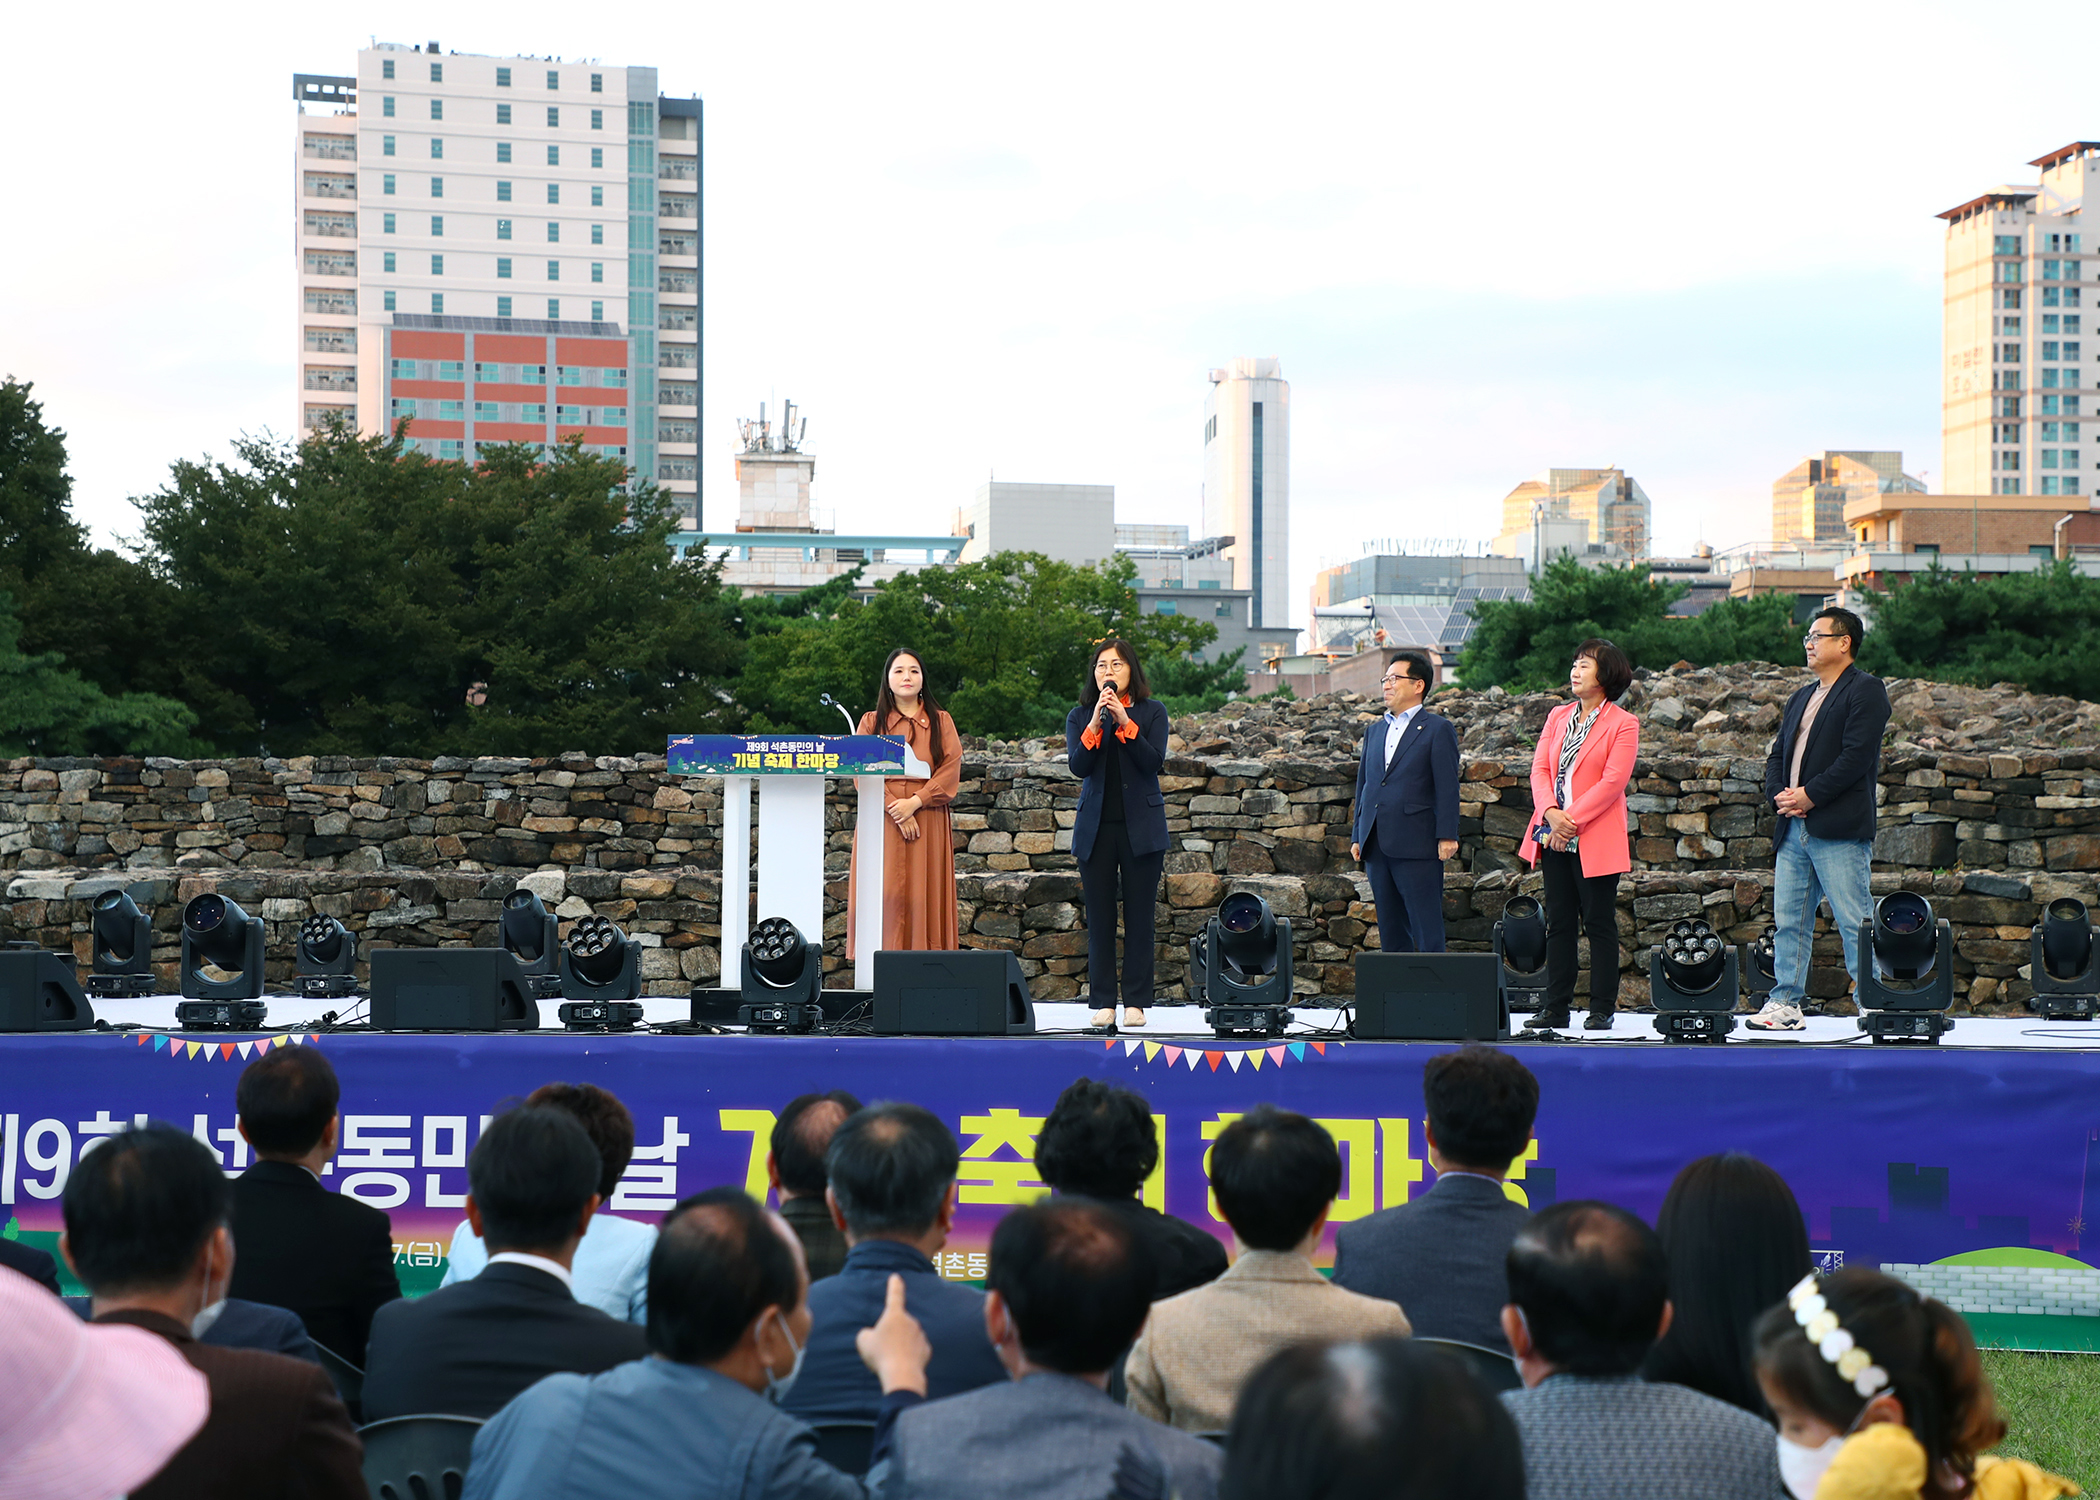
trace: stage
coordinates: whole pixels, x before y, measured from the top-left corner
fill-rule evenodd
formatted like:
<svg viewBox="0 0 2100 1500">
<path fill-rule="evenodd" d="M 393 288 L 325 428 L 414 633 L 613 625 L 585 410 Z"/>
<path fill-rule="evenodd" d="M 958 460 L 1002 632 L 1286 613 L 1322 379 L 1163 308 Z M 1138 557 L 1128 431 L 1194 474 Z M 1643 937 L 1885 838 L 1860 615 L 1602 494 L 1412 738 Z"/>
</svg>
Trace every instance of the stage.
<svg viewBox="0 0 2100 1500">
<path fill-rule="evenodd" d="M 1005 1207 L 1041 1191 L 1030 1162 L 1035 1127 L 1065 1084 L 1088 1074 L 1141 1090 L 1156 1108 L 1166 1150 L 1148 1199 L 1223 1236 L 1204 1185 L 1207 1143 L 1231 1116 L 1268 1101 L 1319 1117 L 1340 1141 L 1346 1169 L 1338 1223 L 1399 1203 L 1431 1181 L 1419 1134 L 1421 1066 L 1440 1044 L 1350 1042 L 1330 1028 L 1347 1013 L 1306 1009 L 1290 1035 L 1269 1043 L 1216 1040 L 1192 1007 L 1158 1007 L 1144 1030 L 1109 1038 L 1083 1034 L 1086 1004 L 1039 1004 L 1036 1038 L 926 1039 L 830 1036 L 320 1033 L 318 1013 L 355 1003 L 272 998 L 271 1021 L 301 1028 L 267 1035 L 128 1030 L 0 1036 L 0 1225 L 34 1243 L 55 1239 L 63 1180 L 85 1145 L 139 1117 L 190 1127 L 237 1171 L 248 1159 L 234 1128 L 234 1083 L 257 1047 L 313 1039 L 332 1056 L 343 1084 L 344 1145 L 328 1180 L 392 1214 L 402 1281 L 413 1293 L 436 1284 L 466 1189 L 464 1163 L 485 1115 L 552 1079 L 598 1082 L 623 1097 L 636 1116 L 640 1148 L 611 1209 L 647 1220 L 702 1187 L 739 1182 L 761 1192 L 771 1112 L 800 1092 L 833 1088 L 924 1103 L 955 1127 L 964 1149 L 961 1215 L 940 1269 L 959 1279 L 981 1278 L 990 1231 Z M 1693 1156 L 1747 1150 L 1784 1172 L 1801 1201 L 1819 1258 L 1888 1266 L 1964 1310 L 1986 1344 L 2100 1351 L 2100 1273 L 2083 1238 L 2100 1193 L 2100 1026 L 1964 1017 L 1939 1047 L 1872 1046 L 1847 1018 L 1813 1018 L 1807 1033 L 1771 1037 L 1739 1031 L 1723 1046 L 1664 1045 L 1646 1015 L 1622 1013 L 1612 1031 L 1508 1044 L 1541 1079 L 1535 1147 L 1507 1189 L 1533 1206 L 1579 1197 L 1605 1197 L 1652 1217 L 1674 1173 Z M 172 998 L 97 1003 L 109 1023 L 168 1025 Z M 646 1001 L 652 1023 L 685 1018 L 685 999 Z"/>
</svg>

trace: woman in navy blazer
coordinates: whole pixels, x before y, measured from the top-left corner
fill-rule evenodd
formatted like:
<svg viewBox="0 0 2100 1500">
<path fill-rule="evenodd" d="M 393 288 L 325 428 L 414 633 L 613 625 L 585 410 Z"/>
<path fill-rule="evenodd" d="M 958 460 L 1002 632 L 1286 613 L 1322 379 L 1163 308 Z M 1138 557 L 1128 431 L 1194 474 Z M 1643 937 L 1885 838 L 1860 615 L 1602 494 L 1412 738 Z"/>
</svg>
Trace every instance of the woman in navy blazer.
<svg viewBox="0 0 2100 1500">
<path fill-rule="evenodd" d="M 1089 663 L 1079 704 L 1067 717 L 1068 766 L 1082 781 L 1071 847 L 1080 869 L 1089 942 L 1089 988 L 1097 1006 L 1090 1023 L 1113 1031 L 1115 1024 L 1116 970 L 1115 939 L 1119 892 L 1125 939 L 1121 989 L 1125 1026 L 1144 1026 L 1155 977 L 1154 905 L 1170 839 L 1159 780 L 1169 738 L 1169 717 L 1163 706 L 1152 700 L 1136 652 L 1127 640 L 1116 638 L 1098 644 Z"/>
</svg>

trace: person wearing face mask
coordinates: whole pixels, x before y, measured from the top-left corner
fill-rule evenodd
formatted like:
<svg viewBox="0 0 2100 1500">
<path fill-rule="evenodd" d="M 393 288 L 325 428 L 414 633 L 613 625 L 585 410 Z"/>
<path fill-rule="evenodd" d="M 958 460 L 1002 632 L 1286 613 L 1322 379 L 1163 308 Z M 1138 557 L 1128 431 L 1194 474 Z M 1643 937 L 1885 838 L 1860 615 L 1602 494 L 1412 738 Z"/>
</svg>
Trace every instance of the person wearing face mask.
<svg viewBox="0 0 2100 1500">
<path fill-rule="evenodd" d="M 198 1342 L 223 1307 L 234 1264 L 229 1183 L 211 1151 L 189 1134 L 158 1122 L 121 1132 L 87 1149 L 64 1186 L 61 1255 L 90 1292 L 93 1322 L 140 1327 L 168 1341 L 208 1382 L 211 1409 L 201 1429 L 151 1479 L 130 1489 L 131 1500 L 171 1500 L 238 1495 L 293 1495 L 363 1500 L 362 1446 L 345 1408 L 322 1369 L 302 1360 L 257 1350 L 214 1347 Z"/>
<path fill-rule="evenodd" d="M 1522 1437 L 1526 1500 L 1773 1500 L 1781 1486 L 1770 1426 L 1748 1412 L 1680 1385 L 1640 1380 L 1640 1365 L 1673 1319 L 1664 1254 L 1658 1235 L 1636 1216 L 1604 1202 L 1569 1201 L 1541 1211 L 1519 1231 L 1505 1259 L 1510 1298 L 1501 1319 L 1524 1388 L 1501 1395 Z"/>
<path fill-rule="evenodd" d="M 884 781 L 883 898 L 875 945 L 879 950 L 949 950 L 959 947 L 954 854 L 950 807 L 959 788 L 962 747 L 954 722 L 929 691 L 922 660 L 915 651 L 900 647 L 888 654 L 874 708 L 857 723 L 856 734 L 901 737 L 933 773 L 927 778 L 892 777 Z M 847 957 L 854 958 L 859 945 L 858 879 L 848 876 Z M 858 841 L 850 869 L 857 869 Z"/>
<path fill-rule="evenodd" d="M 1578 932 L 1587 935 L 1590 959 L 1589 1006 L 1584 1029 L 1610 1030 L 1616 1013 L 1619 975 L 1619 945 L 1616 898 L 1619 876 L 1631 869 L 1626 792 L 1639 751 L 1639 719 L 1615 703 L 1632 682 L 1632 668 L 1625 654 L 1609 641 L 1593 638 L 1578 645 L 1568 676 L 1572 701 L 1547 716 L 1536 748 L 1530 777 L 1533 802 L 1532 828 L 1518 851 L 1542 873 L 1547 936 L 1547 982 L 1543 1005 L 1532 1026 L 1541 1030 L 1568 1027 L 1578 967 Z"/>
<path fill-rule="evenodd" d="M 622 1500 L 857 1500 L 882 1490 L 891 1425 L 900 1411 L 925 1396 L 929 1349 L 920 1327 L 904 1308 L 903 1278 L 894 1276 L 876 1323 L 857 1332 L 856 1347 L 884 1393 L 874 1436 L 874 1466 L 865 1482 L 819 1459 L 813 1429 L 779 1407 L 799 1376 L 811 1333 L 807 1270 L 794 1231 L 739 1189 L 723 1187 L 688 1197 L 663 1219 L 649 1267 L 648 1340 L 651 1356 L 596 1375 L 551 1375 L 512 1401 L 476 1434 L 462 1500 L 584 1500 L 615 1494 Z"/>
<path fill-rule="evenodd" d="M 2078 1492 L 2078 1485 L 2025 1461 L 1985 1453 L 2007 1434 L 1971 1334 L 1960 1314 L 1876 1269 L 1849 1266 L 1824 1277 L 1811 1273 L 1760 1318 L 1754 1333 L 1755 1373 L 1766 1400 L 1778 1419 L 1777 1458 L 1786 1489 L 1797 1500 L 2042 1500 Z"/>
<path fill-rule="evenodd" d="M 1065 728 L 1068 767 L 1081 784 L 1070 849 L 1080 870 L 1088 935 L 1089 991 L 1095 1003 L 1090 1025 L 1113 1031 L 1116 1023 L 1117 973 L 1115 943 L 1119 907 L 1124 931 L 1121 989 L 1124 1026 L 1143 1027 L 1152 997 L 1156 961 L 1155 904 L 1170 838 L 1159 779 L 1169 740 L 1169 715 L 1152 697 L 1136 652 L 1127 639 L 1111 638 L 1095 645 L 1083 682 L 1080 703 L 1068 715 Z"/>
<path fill-rule="evenodd" d="M 1104 1205 L 1084 1198 L 1064 1197 L 1012 1210 L 999 1222 L 990 1247 L 984 1326 L 1011 1380 L 907 1410 L 896 1419 L 887 1492 L 898 1500 L 1095 1500 L 1111 1492 L 1125 1448 L 1138 1449 L 1179 1500 L 1213 1500 L 1222 1456 L 1212 1444 L 1134 1413 L 1108 1396 L 1109 1373 L 1146 1323 L 1157 1273 L 1150 1250 L 1128 1221 Z"/>
</svg>

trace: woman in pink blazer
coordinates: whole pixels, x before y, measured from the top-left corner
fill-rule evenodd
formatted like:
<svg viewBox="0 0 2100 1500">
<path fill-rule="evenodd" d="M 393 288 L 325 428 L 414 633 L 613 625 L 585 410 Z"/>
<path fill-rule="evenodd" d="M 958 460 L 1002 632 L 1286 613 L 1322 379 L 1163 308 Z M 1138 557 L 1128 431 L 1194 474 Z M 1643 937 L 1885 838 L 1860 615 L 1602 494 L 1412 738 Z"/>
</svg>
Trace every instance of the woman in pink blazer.
<svg viewBox="0 0 2100 1500">
<path fill-rule="evenodd" d="M 1592 638 L 1578 648 L 1568 680 L 1576 701 L 1554 710 L 1546 720 L 1533 759 L 1531 783 L 1535 813 L 1520 853 L 1543 872 L 1547 933 L 1547 988 L 1534 1027 L 1568 1027 L 1577 969 L 1577 926 L 1588 935 L 1590 960 L 1590 1002 L 1585 1029 L 1609 1030 L 1616 1011 L 1619 972 L 1616 896 L 1619 875 L 1631 870 L 1626 792 L 1639 751 L 1639 720 L 1614 702 L 1632 682 L 1632 668 L 1626 655 L 1609 641 Z"/>
</svg>

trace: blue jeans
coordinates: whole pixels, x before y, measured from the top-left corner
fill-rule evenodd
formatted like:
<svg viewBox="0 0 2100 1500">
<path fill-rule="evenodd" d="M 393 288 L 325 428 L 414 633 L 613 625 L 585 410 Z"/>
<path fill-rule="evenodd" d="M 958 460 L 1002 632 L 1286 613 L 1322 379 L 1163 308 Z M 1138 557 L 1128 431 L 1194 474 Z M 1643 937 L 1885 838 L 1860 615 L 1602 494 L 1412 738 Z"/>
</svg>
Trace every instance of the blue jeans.
<svg viewBox="0 0 2100 1500">
<path fill-rule="evenodd" d="M 1818 904 L 1827 897 L 1841 937 L 1846 967 L 1856 986 L 1860 972 L 1860 928 L 1871 916 L 1870 874 L 1872 842 L 1815 838 L 1807 833 L 1802 819 L 1781 817 L 1775 864 L 1774 912 L 1775 916 L 1774 949 L 1776 984 L 1769 998 L 1772 1002 L 1799 1005 L 1804 998 Z"/>
</svg>

